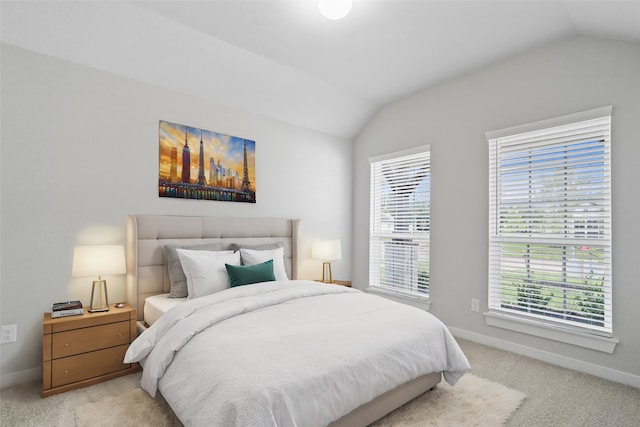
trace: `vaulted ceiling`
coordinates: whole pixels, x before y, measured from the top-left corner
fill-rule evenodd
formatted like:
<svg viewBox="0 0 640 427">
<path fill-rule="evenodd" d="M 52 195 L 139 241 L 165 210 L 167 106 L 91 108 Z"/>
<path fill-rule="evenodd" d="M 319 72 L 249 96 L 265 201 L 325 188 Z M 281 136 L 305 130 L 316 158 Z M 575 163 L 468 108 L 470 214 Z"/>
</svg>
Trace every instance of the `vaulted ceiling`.
<svg viewBox="0 0 640 427">
<path fill-rule="evenodd" d="M 201 98 L 216 104 L 239 109 L 346 138 L 353 138 L 367 121 L 385 104 L 452 78 L 539 46 L 576 35 L 594 36 L 640 42 L 640 1 L 398 1 L 354 1 L 352 12 L 340 21 L 330 21 L 319 14 L 315 2 L 303 0 L 219 1 L 186 0 L 166 1 L 1 1 L 1 42 Z"/>
</svg>

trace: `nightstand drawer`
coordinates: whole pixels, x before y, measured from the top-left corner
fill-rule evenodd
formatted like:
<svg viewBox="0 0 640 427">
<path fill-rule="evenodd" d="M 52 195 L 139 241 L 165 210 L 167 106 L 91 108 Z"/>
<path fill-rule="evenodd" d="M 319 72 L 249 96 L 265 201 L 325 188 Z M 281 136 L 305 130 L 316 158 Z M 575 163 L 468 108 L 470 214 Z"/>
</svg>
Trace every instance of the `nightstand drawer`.
<svg viewBox="0 0 640 427">
<path fill-rule="evenodd" d="M 120 346 L 55 360 L 52 361 L 52 387 L 57 387 L 95 377 L 130 368 L 131 364 L 123 364 L 124 356 L 129 344 Z"/>
<path fill-rule="evenodd" d="M 52 343 L 52 356 L 54 359 L 88 352 L 129 343 L 130 322 L 120 322 L 116 323 L 74 330 L 53 334 Z"/>
</svg>

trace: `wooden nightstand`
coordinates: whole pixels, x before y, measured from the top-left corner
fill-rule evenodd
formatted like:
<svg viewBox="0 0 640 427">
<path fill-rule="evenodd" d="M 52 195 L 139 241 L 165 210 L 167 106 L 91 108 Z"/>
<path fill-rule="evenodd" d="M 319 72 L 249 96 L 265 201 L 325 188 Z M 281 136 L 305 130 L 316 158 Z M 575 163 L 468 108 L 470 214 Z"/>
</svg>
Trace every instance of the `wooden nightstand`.
<svg viewBox="0 0 640 427">
<path fill-rule="evenodd" d="M 94 384 L 138 371 L 138 364 L 123 364 L 123 359 L 130 343 L 137 337 L 136 322 L 136 310 L 125 304 L 124 308 L 117 308 L 112 304 L 108 312 L 89 313 L 85 307 L 83 315 L 64 317 L 52 319 L 50 313 L 44 313 L 43 332 L 43 397 Z"/>
<path fill-rule="evenodd" d="M 344 286 L 349 287 L 351 287 L 352 283 L 351 281 L 339 280 L 334 280 L 332 284 Z"/>
<path fill-rule="evenodd" d="M 350 287 L 352 286 L 352 282 L 351 281 L 339 280 L 335 280 L 331 283 L 327 283 L 328 284 L 340 285 L 343 286 Z M 315 280 L 315 281 L 323 283 L 325 283 L 321 280 Z"/>
</svg>

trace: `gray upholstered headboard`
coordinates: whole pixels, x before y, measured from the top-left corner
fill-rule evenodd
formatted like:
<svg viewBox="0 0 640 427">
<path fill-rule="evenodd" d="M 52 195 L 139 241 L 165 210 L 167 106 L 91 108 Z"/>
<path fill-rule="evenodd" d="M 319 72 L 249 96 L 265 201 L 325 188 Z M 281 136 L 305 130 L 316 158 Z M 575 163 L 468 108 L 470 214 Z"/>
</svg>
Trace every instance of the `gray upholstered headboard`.
<svg viewBox="0 0 640 427">
<path fill-rule="evenodd" d="M 128 215 L 127 220 L 127 245 L 126 249 L 127 267 L 127 302 L 137 309 L 138 320 L 143 320 L 145 298 L 152 295 L 169 292 L 170 286 L 167 268 L 167 262 L 163 248 L 165 244 L 180 245 L 195 245 L 221 241 L 225 246 L 234 243 L 256 244 L 280 242 L 284 243 L 285 265 L 290 279 L 297 279 L 297 246 L 299 219 L 218 217 L 173 216 L 151 215 Z"/>
</svg>

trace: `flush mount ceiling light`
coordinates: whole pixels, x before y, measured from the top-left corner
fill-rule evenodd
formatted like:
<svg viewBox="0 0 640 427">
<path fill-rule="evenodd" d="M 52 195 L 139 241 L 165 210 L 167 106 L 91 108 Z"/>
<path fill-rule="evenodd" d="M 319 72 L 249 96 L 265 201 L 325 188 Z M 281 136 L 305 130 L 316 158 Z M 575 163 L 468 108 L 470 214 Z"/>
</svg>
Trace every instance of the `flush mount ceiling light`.
<svg viewBox="0 0 640 427">
<path fill-rule="evenodd" d="M 329 19 L 336 20 L 340 19 L 346 16 L 350 11 L 352 7 L 352 0 L 318 0 L 318 8 L 322 15 Z"/>
</svg>

